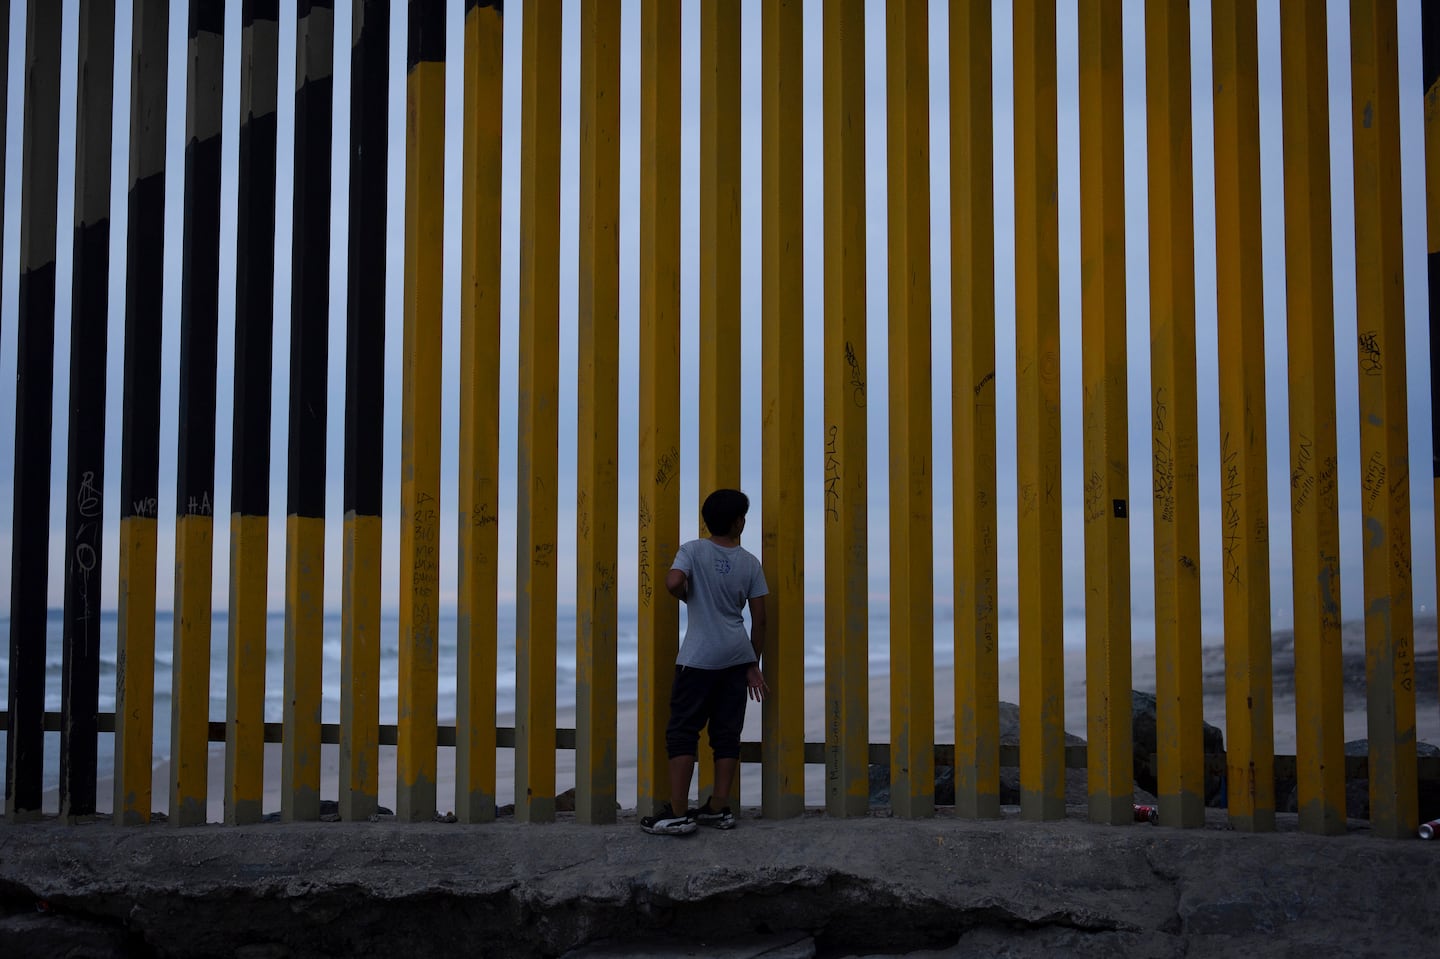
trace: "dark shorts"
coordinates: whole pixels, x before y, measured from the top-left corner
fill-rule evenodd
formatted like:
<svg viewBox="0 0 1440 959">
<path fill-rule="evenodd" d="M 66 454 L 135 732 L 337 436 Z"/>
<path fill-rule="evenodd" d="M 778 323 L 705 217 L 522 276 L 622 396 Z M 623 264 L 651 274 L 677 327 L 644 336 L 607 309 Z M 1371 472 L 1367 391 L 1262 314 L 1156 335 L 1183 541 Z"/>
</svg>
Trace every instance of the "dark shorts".
<svg viewBox="0 0 1440 959">
<path fill-rule="evenodd" d="M 670 719 L 666 731 L 667 752 L 670 758 L 697 754 L 700 730 L 708 723 L 710 744 L 716 759 L 739 758 L 741 734 L 745 715 L 747 688 L 746 678 L 750 663 L 715 670 L 676 666 L 672 687 Z"/>
</svg>

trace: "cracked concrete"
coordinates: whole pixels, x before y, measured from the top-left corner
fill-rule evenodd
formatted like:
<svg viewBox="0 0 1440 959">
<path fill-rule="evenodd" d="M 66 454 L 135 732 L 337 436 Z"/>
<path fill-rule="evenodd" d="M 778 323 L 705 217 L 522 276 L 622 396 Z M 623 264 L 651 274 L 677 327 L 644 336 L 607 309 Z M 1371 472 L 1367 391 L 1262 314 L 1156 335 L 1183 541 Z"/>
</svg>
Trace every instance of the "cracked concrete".
<svg viewBox="0 0 1440 959">
<path fill-rule="evenodd" d="M 880 815 L 837 821 L 813 813 L 787 822 L 744 817 L 739 829 L 678 838 L 645 836 L 630 816 L 610 827 L 582 826 L 564 817 L 553 825 L 493 824 L 301 823 L 197 827 L 34 824 L 0 828 L 0 955 L 296 957 L 385 953 L 413 959 L 445 955 L 800 957 L 858 955 L 969 956 L 1406 956 L 1431 954 L 1440 938 L 1440 843 L 1377 840 L 1359 824 L 1346 837 L 1320 838 L 1299 833 L 1289 815 L 1274 835 L 1243 835 L 1226 831 L 1220 813 L 1202 830 L 1090 824 L 1077 809 L 1063 822 L 963 821 L 946 811 L 933 820 L 907 821 Z"/>
</svg>

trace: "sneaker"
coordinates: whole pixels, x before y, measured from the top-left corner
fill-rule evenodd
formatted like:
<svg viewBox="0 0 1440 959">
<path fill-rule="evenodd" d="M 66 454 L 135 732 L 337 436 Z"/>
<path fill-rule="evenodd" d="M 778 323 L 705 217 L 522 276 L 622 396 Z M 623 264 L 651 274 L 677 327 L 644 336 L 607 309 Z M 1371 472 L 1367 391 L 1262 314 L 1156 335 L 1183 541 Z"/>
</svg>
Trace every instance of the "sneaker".
<svg viewBox="0 0 1440 959">
<path fill-rule="evenodd" d="M 733 829 L 736 825 L 737 821 L 728 805 L 716 810 L 711 805 L 711 800 L 707 798 L 706 803 L 700 808 L 689 811 L 687 815 L 696 822 L 701 825 L 723 830 Z"/>
<path fill-rule="evenodd" d="M 641 827 L 644 832 L 657 835 L 683 835 L 695 832 L 697 828 L 696 821 L 689 815 L 675 815 L 669 802 L 660 803 L 655 816 L 643 817 L 640 822 Z"/>
</svg>

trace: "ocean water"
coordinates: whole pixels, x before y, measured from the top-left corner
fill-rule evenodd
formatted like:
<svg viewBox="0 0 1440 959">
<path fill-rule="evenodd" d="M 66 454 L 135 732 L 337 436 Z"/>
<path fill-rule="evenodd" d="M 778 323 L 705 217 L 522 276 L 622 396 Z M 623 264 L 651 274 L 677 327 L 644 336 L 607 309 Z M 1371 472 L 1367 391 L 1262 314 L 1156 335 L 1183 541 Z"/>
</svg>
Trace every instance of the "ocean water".
<svg viewBox="0 0 1440 959">
<path fill-rule="evenodd" d="M 172 613 L 161 612 L 156 621 L 154 756 L 157 763 L 169 757 L 174 626 Z M 515 608 L 502 606 L 499 616 L 497 671 L 497 709 L 499 725 L 511 725 L 515 704 Z M 382 613 L 380 722 L 395 723 L 398 703 L 399 621 L 397 611 Z M 322 721 L 338 724 L 340 712 L 341 620 L 338 610 L 324 618 Z M 265 715 L 267 723 L 283 720 L 284 612 L 275 610 L 268 616 Z M 558 613 L 556 699 L 558 712 L 572 710 L 576 700 L 575 611 L 563 608 Z M 438 712 L 441 723 L 452 722 L 456 712 L 456 612 L 452 609 L 441 611 Z M 635 612 L 620 611 L 617 656 L 617 697 L 622 704 L 636 702 L 638 655 Z M 210 720 L 225 720 L 228 615 L 221 610 L 213 615 L 211 625 Z M 117 616 L 112 610 L 101 614 L 99 711 L 114 711 L 117 637 Z M 46 711 L 61 710 L 63 611 L 52 608 L 47 616 Z M 820 684 L 824 678 L 824 608 L 813 603 L 805 609 L 806 683 Z M 889 656 L 888 609 L 873 602 L 870 613 L 869 658 L 872 677 L 888 675 Z M 954 665 L 953 623 L 946 610 L 937 610 L 935 620 L 935 664 L 942 669 Z M 59 733 L 45 734 L 45 790 L 51 793 L 59 788 Z M 1018 624 L 1012 611 L 999 620 L 1000 657 L 1015 657 L 1018 647 Z M 9 619 L 0 617 L 0 689 L 9 690 Z M 1083 612 L 1072 611 L 1065 618 L 1066 646 L 1083 644 Z M 100 779 L 107 778 L 113 766 L 113 736 L 101 733 L 98 758 Z M 1145 641 L 1142 628 L 1133 638 L 1137 645 Z M 7 734 L 0 732 L 0 749 Z"/>
</svg>

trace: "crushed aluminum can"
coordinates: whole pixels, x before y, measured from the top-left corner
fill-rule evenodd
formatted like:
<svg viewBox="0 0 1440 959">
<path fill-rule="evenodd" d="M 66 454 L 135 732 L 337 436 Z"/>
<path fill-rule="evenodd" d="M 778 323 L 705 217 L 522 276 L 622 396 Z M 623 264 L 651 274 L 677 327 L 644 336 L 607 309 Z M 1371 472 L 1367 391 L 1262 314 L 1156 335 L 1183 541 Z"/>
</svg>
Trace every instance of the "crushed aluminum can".
<svg viewBox="0 0 1440 959">
<path fill-rule="evenodd" d="M 1419 828 L 1419 835 L 1421 839 L 1427 840 L 1440 838 L 1440 819 L 1435 819 L 1428 822 L 1421 824 Z"/>
<path fill-rule="evenodd" d="M 1158 806 L 1142 804 L 1136 804 L 1133 806 L 1134 814 L 1134 818 L 1136 822 L 1147 822 L 1151 824 L 1159 824 L 1159 810 Z"/>
</svg>

